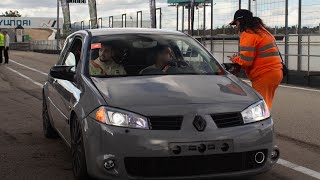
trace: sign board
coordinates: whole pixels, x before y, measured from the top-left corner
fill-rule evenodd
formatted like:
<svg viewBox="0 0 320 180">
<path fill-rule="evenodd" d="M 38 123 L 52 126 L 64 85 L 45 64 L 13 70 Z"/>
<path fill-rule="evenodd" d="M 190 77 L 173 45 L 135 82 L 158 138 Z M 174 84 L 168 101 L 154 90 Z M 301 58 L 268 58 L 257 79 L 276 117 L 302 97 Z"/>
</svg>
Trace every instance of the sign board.
<svg viewBox="0 0 320 180">
<path fill-rule="evenodd" d="M 0 17 L 0 28 L 15 28 L 19 25 L 20 25 L 24 28 L 44 28 L 48 29 L 53 28 L 57 28 L 57 23 L 56 18 L 50 18 L 32 17 Z M 60 28 L 64 27 L 63 26 L 63 20 L 64 19 L 60 18 Z"/>
<path fill-rule="evenodd" d="M 67 0 L 68 3 L 86 3 L 86 0 Z"/>
</svg>

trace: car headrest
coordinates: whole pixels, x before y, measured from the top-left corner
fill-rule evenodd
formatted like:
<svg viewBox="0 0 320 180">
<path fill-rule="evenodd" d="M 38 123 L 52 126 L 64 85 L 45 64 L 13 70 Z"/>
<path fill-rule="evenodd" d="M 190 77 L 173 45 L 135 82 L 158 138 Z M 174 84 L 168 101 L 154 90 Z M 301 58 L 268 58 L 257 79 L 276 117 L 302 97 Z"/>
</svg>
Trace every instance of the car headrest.
<svg viewBox="0 0 320 180">
<path fill-rule="evenodd" d="M 95 50 L 91 50 L 91 58 L 89 59 L 93 60 L 97 59 L 99 56 L 99 50 L 97 49 L 93 49 Z"/>
<path fill-rule="evenodd" d="M 154 65 L 156 60 L 156 51 L 154 49 L 150 49 L 152 50 L 149 50 L 146 56 L 146 61 L 145 65 L 148 66 Z"/>
</svg>

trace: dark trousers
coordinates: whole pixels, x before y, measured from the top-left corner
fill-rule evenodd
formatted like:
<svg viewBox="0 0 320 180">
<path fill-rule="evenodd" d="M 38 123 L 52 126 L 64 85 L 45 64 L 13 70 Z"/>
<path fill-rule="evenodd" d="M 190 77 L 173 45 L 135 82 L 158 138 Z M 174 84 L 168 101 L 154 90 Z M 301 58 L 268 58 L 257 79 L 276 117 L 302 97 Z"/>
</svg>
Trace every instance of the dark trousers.
<svg viewBox="0 0 320 180">
<path fill-rule="evenodd" d="M 3 61 L 3 54 L 4 46 L 0 46 L 0 65 Z"/>
<path fill-rule="evenodd" d="M 8 56 L 9 47 L 5 48 L 4 50 L 5 64 L 8 64 L 9 62 L 9 54 Z"/>
</svg>

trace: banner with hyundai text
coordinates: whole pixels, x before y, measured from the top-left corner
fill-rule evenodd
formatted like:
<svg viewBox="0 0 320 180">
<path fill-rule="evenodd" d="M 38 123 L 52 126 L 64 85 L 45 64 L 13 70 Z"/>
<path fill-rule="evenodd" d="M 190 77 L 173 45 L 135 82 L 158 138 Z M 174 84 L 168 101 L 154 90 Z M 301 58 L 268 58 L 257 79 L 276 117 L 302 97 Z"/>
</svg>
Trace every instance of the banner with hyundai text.
<svg viewBox="0 0 320 180">
<path fill-rule="evenodd" d="M 7 28 L 7 29 L 11 28 L 15 28 L 19 25 L 20 25 L 24 28 L 44 28 L 49 29 L 51 28 L 56 29 L 57 27 L 57 19 L 55 18 L 50 18 L 32 17 L 0 17 L 0 28 Z M 64 19 L 60 18 L 60 28 L 64 27 L 63 26 L 63 20 Z"/>
</svg>

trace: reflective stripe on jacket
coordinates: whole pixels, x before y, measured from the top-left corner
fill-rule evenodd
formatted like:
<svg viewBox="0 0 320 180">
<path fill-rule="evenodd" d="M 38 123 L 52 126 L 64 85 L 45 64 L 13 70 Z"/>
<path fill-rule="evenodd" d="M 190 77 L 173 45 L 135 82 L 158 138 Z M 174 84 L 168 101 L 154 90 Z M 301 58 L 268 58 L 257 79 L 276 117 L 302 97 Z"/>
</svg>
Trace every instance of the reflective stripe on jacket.
<svg viewBox="0 0 320 180">
<path fill-rule="evenodd" d="M 240 54 L 232 62 L 239 64 L 245 69 L 248 76 L 250 80 L 251 80 L 266 72 L 276 70 L 281 70 L 282 68 L 281 60 L 274 36 L 267 31 L 264 27 L 262 30 L 258 30 L 258 33 L 255 33 L 249 30 L 241 33 L 240 38 Z"/>
</svg>

